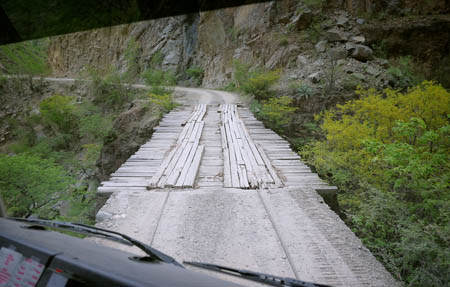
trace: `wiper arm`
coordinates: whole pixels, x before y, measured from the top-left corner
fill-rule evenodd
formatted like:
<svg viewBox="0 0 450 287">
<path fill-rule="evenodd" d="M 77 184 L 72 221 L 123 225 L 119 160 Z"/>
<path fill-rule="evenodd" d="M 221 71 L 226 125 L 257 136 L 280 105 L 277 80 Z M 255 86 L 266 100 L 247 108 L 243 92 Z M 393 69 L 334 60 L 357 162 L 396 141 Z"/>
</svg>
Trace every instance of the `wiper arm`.
<svg viewBox="0 0 450 287">
<path fill-rule="evenodd" d="M 303 287 L 330 287 L 332 286 L 303 281 L 291 278 L 277 276 L 261 273 L 251 271 L 242 269 L 237 269 L 213 264 L 197 262 L 188 262 L 184 261 L 183 263 L 197 267 L 206 269 L 238 277 L 241 278 L 258 282 L 273 286 L 280 286 Z"/>
<path fill-rule="evenodd" d="M 16 218 L 8 218 L 10 219 L 21 222 L 31 223 L 36 225 L 65 230 L 110 240 L 125 244 L 131 246 L 135 246 L 151 257 L 163 262 L 169 263 L 184 268 L 184 267 L 173 258 L 141 242 L 133 238 L 121 233 L 79 223 L 75 223 L 56 221 L 36 219 Z"/>
</svg>

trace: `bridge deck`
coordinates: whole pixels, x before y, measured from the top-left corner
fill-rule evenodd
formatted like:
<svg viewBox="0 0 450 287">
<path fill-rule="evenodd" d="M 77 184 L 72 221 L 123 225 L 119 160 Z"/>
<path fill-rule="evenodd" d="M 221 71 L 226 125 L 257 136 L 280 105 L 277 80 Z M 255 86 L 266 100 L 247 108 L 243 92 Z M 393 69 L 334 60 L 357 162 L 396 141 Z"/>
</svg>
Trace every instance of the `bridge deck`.
<svg viewBox="0 0 450 287">
<path fill-rule="evenodd" d="M 302 162 L 299 155 L 292 151 L 287 141 L 258 121 L 247 107 L 237 107 L 237 105 L 204 105 L 205 110 L 200 113 L 196 106 L 186 106 L 180 107 L 165 116 L 155 131 L 151 139 L 145 144 L 120 167 L 115 173 L 111 174 L 110 180 L 103 182 L 97 191 L 108 193 L 121 190 L 125 187 L 129 190 L 139 190 L 172 187 L 186 188 L 193 187 L 200 188 L 223 187 L 244 188 L 273 188 L 303 186 L 311 186 L 319 192 L 334 192 L 336 188 L 325 183 Z M 194 159 L 199 159 L 199 165 L 188 169 Z M 184 184 L 179 177 L 184 179 L 188 174 L 190 183 Z M 196 154 L 201 149 L 202 153 Z"/>
</svg>

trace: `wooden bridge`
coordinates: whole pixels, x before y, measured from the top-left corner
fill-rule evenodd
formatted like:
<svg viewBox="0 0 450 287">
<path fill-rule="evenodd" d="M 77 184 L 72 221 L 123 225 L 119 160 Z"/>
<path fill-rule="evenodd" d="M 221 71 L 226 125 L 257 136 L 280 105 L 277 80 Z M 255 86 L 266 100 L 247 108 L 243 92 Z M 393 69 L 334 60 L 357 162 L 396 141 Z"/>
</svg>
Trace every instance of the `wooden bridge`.
<svg viewBox="0 0 450 287">
<path fill-rule="evenodd" d="M 194 106 L 185 106 L 179 107 L 164 117 L 149 142 L 145 144 L 118 169 L 111 177 L 109 181 L 102 182 L 99 192 L 113 192 L 125 188 L 129 190 L 139 190 L 163 188 L 190 188 L 217 187 L 250 189 L 291 187 L 305 185 L 310 186 L 321 193 L 326 192 L 330 193 L 337 191 L 335 187 L 327 185 L 301 161 L 299 156 L 290 149 L 289 143 L 271 130 L 264 127 L 262 123 L 256 119 L 248 108 L 234 104 L 212 105 L 201 104 Z"/>
</svg>

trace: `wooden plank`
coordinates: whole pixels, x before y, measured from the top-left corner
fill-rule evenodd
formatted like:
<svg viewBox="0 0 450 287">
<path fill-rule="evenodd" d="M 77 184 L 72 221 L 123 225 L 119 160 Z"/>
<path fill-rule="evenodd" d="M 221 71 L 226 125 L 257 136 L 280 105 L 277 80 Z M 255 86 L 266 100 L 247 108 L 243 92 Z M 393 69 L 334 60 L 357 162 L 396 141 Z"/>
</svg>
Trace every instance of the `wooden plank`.
<svg viewBox="0 0 450 287">
<path fill-rule="evenodd" d="M 228 148 L 226 148 L 223 150 L 224 154 L 224 186 L 227 187 L 232 187 L 231 179 L 231 175 L 229 153 Z"/>
<path fill-rule="evenodd" d="M 196 140 L 193 144 L 192 148 L 187 159 L 178 179 L 175 185 L 177 187 L 182 187 L 186 179 L 186 177 L 192 164 L 194 157 L 197 151 L 197 149 L 199 142 L 197 141 Z"/>
<path fill-rule="evenodd" d="M 155 188 L 163 175 L 166 169 L 170 163 L 172 159 L 177 152 L 180 147 L 178 144 L 177 146 L 173 147 L 169 154 L 163 161 L 160 167 L 160 168 L 150 181 L 148 185 L 148 188 Z"/>
<path fill-rule="evenodd" d="M 220 127 L 221 136 L 222 148 L 223 150 L 227 148 L 228 147 L 227 143 L 226 138 L 224 127 L 222 124 Z"/>
<path fill-rule="evenodd" d="M 257 149 L 255 144 L 249 134 L 242 120 L 240 120 L 240 127 L 244 134 L 247 141 L 248 142 L 251 149 L 252 153 L 255 158 L 255 159 L 259 166 L 260 165 L 264 165 L 264 162 L 259 153 Z"/>
<path fill-rule="evenodd" d="M 168 186 L 173 186 L 176 184 L 177 180 L 180 175 L 184 165 L 186 164 L 186 161 L 192 148 L 194 145 L 194 143 L 188 142 L 182 152 L 176 164 L 170 174 L 167 174 L 167 179 L 165 185 Z"/>
<path fill-rule="evenodd" d="M 259 152 L 265 163 L 266 167 L 270 174 L 276 186 L 281 187 L 283 186 L 283 184 L 278 176 L 276 172 L 272 166 L 270 161 L 268 157 L 265 155 L 264 151 L 260 145 L 258 143 L 257 147 Z"/>
<path fill-rule="evenodd" d="M 240 180 L 241 188 L 248 189 L 250 187 L 249 182 L 247 175 L 247 173 L 245 165 L 240 165 L 239 167 L 241 171 L 242 180 Z"/>
<path fill-rule="evenodd" d="M 199 145 L 195 154 L 195 156 L 191 165 L 189 169 L 189 171 L 184 182 L 183 187 L 193 187 L 198 170 L 201 160 L 204 148 L 204 145 Z"/>
<path fill-rule="evenodd" d="M 251 153 L 250 147 L 248 145 L 247 141 L 243 141 L 243 150 L 242 154 L 244 158 L 244 161 L 246 165 L 247 175 L 248 180 L 251 188 L 257 188 L 258 186 L 258 182 L 256 177 L 255 168 L 256 166 L 257 168 L 257 164 L 252 154 Z"/>
<path fill-rule="evenodd" d="M 231 186 L 237 188 L 241 187 L 240 186 L 238 172 L 238 168 L 237 166 L 234 148 L 233 144 L 232 146 L 231 144 L 229 150 L 228 148 L 230 161 L 231 184 L 232 182 Z"/>
</svg>

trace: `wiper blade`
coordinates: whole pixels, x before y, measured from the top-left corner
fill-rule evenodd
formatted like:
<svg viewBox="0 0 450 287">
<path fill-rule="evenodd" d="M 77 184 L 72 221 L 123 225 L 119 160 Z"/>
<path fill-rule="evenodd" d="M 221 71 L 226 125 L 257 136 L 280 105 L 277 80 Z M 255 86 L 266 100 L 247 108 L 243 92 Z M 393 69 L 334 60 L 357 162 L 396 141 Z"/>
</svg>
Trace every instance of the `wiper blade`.
<svg viewBox="0 0 450 287">
<path fill-rule="evenodd" d="M 283 277 L 276 276 L 247 270 L 243 269 L 237 269 L 213 264 L 197 262 L 188 262 L 184 261 L 183 263 L 197 267 L 206 269 L 238 277 L 241 278 L 258 282 L 273 286 L 280 286 L 303 287 L 330 287 L 332 286 L 303 281 L 291 278 Z"/>
<path fill-rule="evenodd" d="M 114 241 L 125 244 L 131 246 L 135 246 L 151 257 L 163 262 L 169 263 L 184 268 L 182 265 L 173 258 L 141 242 L 133 238 L 121 233 L 79 223 L 75 223 L 56 221 L 37 219 L 15 218 L 8 218 L 10 219 L 21 222 L 31 223 L 36 225 L 65 230 L 74 232 L 93 236 Z"/>
</svg>

